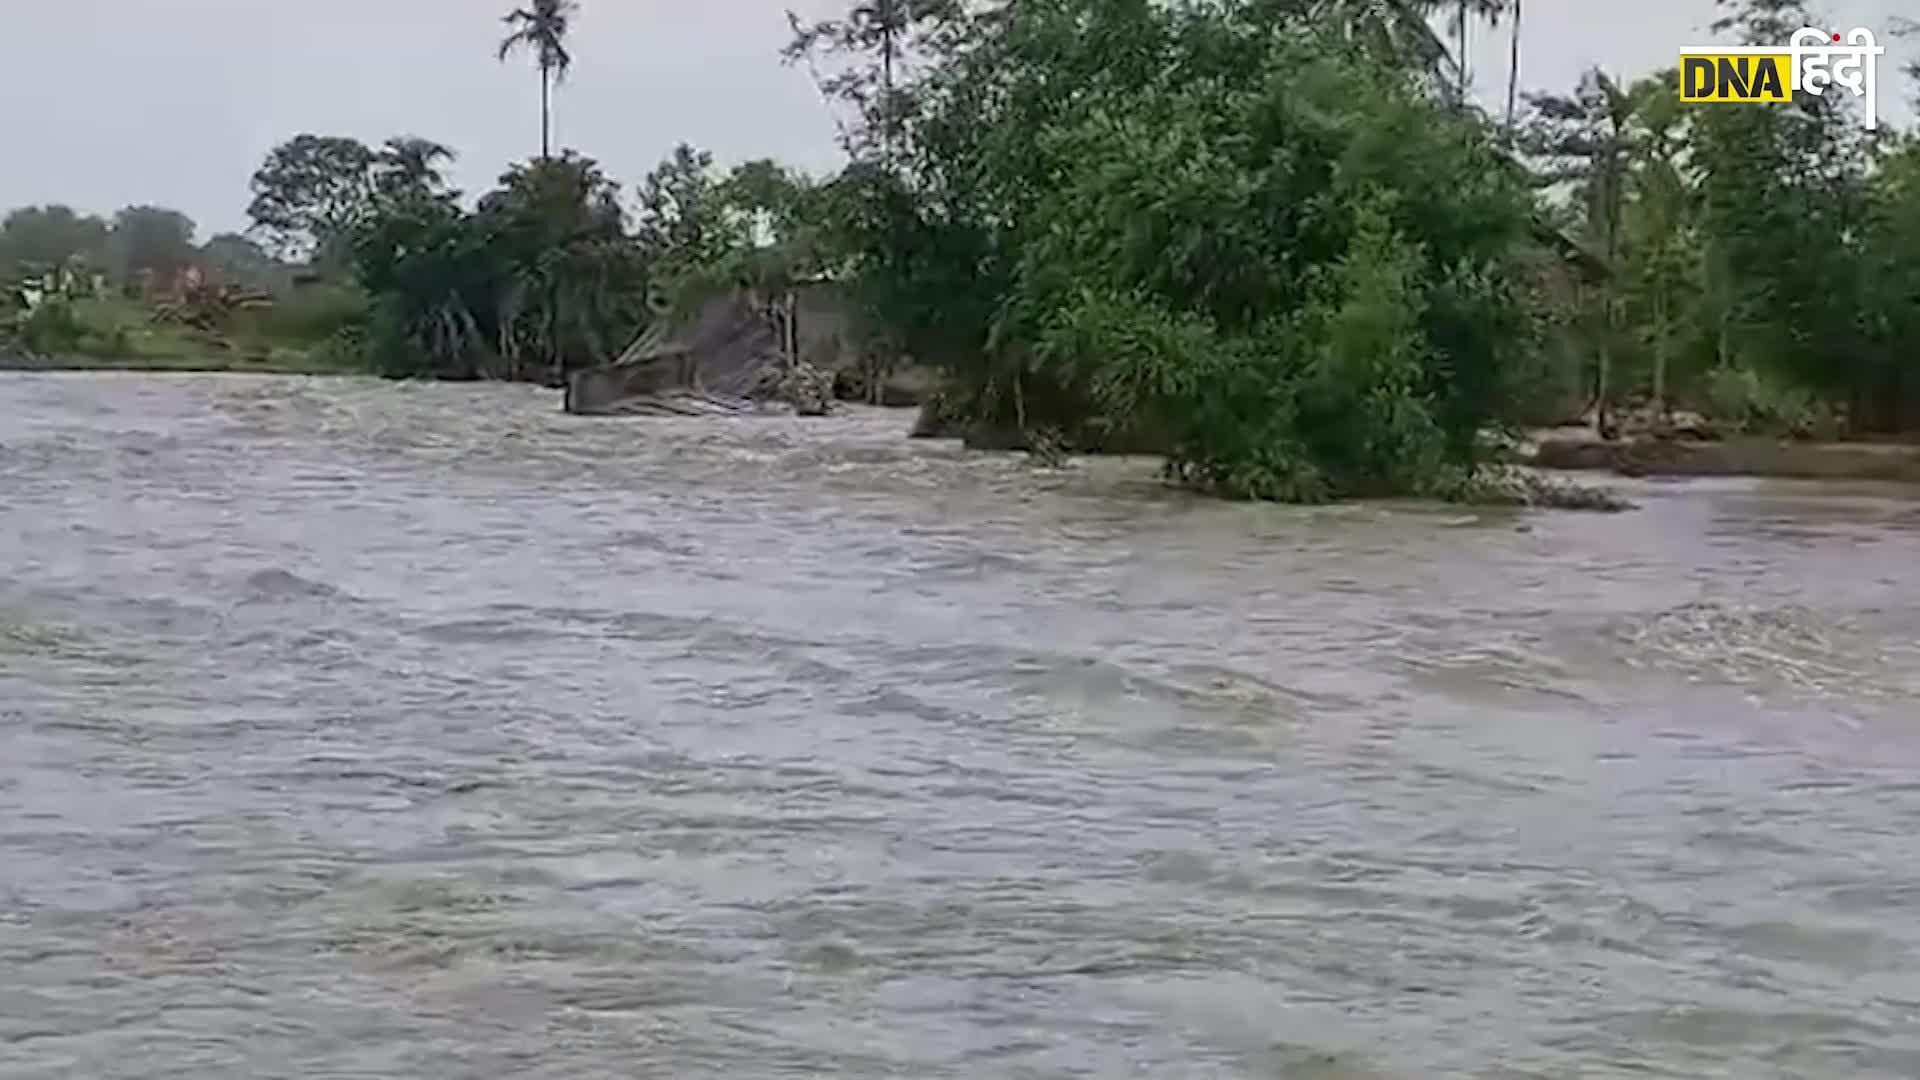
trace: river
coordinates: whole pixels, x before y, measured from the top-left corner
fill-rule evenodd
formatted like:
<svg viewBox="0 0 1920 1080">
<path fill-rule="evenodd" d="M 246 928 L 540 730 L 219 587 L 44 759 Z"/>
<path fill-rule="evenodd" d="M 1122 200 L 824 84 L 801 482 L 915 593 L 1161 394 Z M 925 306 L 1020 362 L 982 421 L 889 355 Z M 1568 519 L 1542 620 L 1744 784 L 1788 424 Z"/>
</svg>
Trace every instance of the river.
<svg viewBox="0 0 1920 1080">
<path fill-rule="evenodd" d="M 1163 491 L 1140 463 L 1107 460 L 1054 469 L 902 437 L 909 417 L 877 410 L 822 420 L 580 420 L 535 388 L 206 376 L 5 375 L 0 389 L 0 1076 L 25 1077 L 762 1077 L 1912 1078 L 1920 1072 L 1920 504 L 1893 491 L 1736 482 L 1626 483 L 1637 512 L 1512 514 L 1405 505 L 1292 508 L 1214 503 Z"/>
</svg>

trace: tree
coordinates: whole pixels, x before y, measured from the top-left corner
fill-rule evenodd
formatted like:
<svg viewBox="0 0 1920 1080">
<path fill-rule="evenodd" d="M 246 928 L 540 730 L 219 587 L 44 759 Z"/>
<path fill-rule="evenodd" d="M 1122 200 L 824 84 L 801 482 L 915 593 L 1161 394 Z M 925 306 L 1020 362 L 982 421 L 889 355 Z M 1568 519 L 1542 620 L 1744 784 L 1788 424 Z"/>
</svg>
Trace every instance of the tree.
<svg viewBox="0 0 1920 1080">
<path fill-rule="evenodd" d="M 1884 161 L 1869 186 L 1866 225 L 1862 230 L 1864 274 L 1863 319 L 1870 348 L 1869 369 L 1862 380 L 1874 388 L 1864 402 L 1871 410 L 1860 418 L 1862 425 L 1890 431 L 1911 430 L 1920 423 L 1920 361 L 1913 356 L 1912 345 L 1920 335 L 1920 223 L 1920 138 L 1910 138 Z"/>
<path fill-rule="evenodd" d="M 1595 427 L 1608 432 L 1613 354 L 1617 343 L 1619 319 L 1617 285 L 1620 262 L 1621 228 L 1634 152 L 1632 123 L 1635 101 L 1608 73 L 1595 67 L 1584 74 L 1573 96 L 1539 94 L 1530 96 L 1534 117 L 1521 145 L 1540 166 L 1541 179 L 1548 184 L 1571 185 L 1581 216 L 1582 239 L 1606 270 L 1600 289 L 1600 310 L 1595 338 L 1597 362 L 1593 386 Z"/>
<path fill-rule="evenodd" d="M 543 160 L 551 157 L 551 97 L 554 86 L 565 78 L 574 61 L 567 44 L 572 19 L 580 8 L 576 0 L 533 0 L 531 7 L 512 10 L 504 20 L 510 31 L 499 45 L 497 56 L 503 62 L 520 50 L 532 53 L 539 74 L 541 98 L 541 156 Z"/>
<path fill-rule="evenodd" d="M 448 184 L 441 167 L 455 160 L 456 154 L 451 148 L 431 140 L 413 136 L 405 136 L 388 139 L 374 161 L 374 188 L 382 200 L 388 200 L 434 196 L 446 193 Z"/>
<path fill-rule="evenodd" d="M 610 360 L 643 323 L 648 268 L 640 249 L 626 233 L 617 187 L 591 160 L 567 154 L 514 167 L 471 213 L 463 212 L 453 194 L 417 186 L 401 198 L 380 198 L 352 235 L 355 278 L 373 301 L 363 341 L 369 366 L 386 375 L 455 378 L 530 378 L 557 384 L 575 367 Z"/>
<path fill-rule="evenodd" d="M 374 151 L 355 139 L 303 134 L 273 149 L 251 179 L 252 200 L 247 211 L 254 231 L 276 254 L 288 261 L 334 263 L 341 258 L 352 229 L 364 218 L 375 192 L 375 169 L 380 159 Z"/>
<path fill-rule="evenodd" d="M 116 275 L 123 280 L 133 280 L 136 276 L 149 275 L 158 283 L 169 286 L 183 270 L 194 264 L 197 252 L 193 239 L 196 227 L 192 219 L 178 211 L 154 206 L 137 206 L 123 209 L 115 215 L 109 243 L 109 261 Z"/>
<path fill-rule="evenodd" d="M 455 379 L 514 374 L 495 362 L 495 312 L 505 270 L 482 223 L 462 211 L 454 200 L 445 196 L 380 203 L 350 233 L 353 275 L 372 301 L 361 337 L 365 361 L 374 372 L 391 377 L 426 376 Z"/>
<path fill-rule="evenodd" d="M 106 262 L 109 223 L 90 215 L 80 215 L 67 206 L 50 205 L 13 210 L 0 224 L 0 279 L 22 271 L 45 272 L 79 258 L 98 267 Z"/>
<path fill-rule="evenodd" d="M 782 52 L 788 62 L 806 61 L 811 68 L 821 53 L 854 59 L 853 65 L 824 78 L 815 68 L 815 77 L 824 95 L 853 104 L 862 116 L 861 130 L 848 134 L 849 150 L 876 150 L 884 162 L 892 162 L 911 101 L 904 69 L 910 60 L 939 44 L 940 37 L 967 23 L 968 11 L 964 0 L 855 0 L 845 17 L 807 24 L 789 10 L 788 18 L 794 37 Z"/>
<path fill-rule="evenodd" d="M 1635 128 L 1623 220 L 1624 279 L 1644 323 L 1641 337 L 1652 353 L 1651 392 L 1655 414 L 1665 419 L 1670 403 L 1670 373 L 1676 346 L 1685 335 L 1686 305 L 1698 288 L 1701 262 L 1695 235 L 1695 195 L 1688 170 L 1685 118 L 1672 91 L 1678 72 L 1669 70 L 1639 82 L 1629 91 Z"/>
<path fill-rule="evenodd" d="M 854 289 L 915 356 L 941 361 L 952 375 L 951 404 L 968 424 L 1039 440 L 1052 428 L 1071 446 L 1149 445 L 1168 452 L 1174 477 L 1230 494 L 1301 499 L 1423 490 L 1475 462 L 1477 430 L 1494 420 L 1530 334 L 1505 261 L 1529 229 L 1530 195 L 1476 118 L 1442 101 L 1412 67 L 1377 63 L 1378 46 L 1341 21 L 1312 22 L 1311 5 L 1274 0 L 1168 5 L 1139 0 L 1022 0 L 945 32 L 908 90 L 894 169 L 858 161 L 830 200 L 858 247 L 851 262 Z"/>
<path fill-rule="evenodd" d="M 501 187 L 481 199 L 477 213 L 505 259 L 504 291 L 499 299 L 499 336 L 501 352 L 510 361 L 532 360 L 549 370 L 556 384 L 577 367 L 608 362 L 622 349 L 641 318 L 648 269 L 627 232 L 618 187 L 593 161 L 567 152 L 559 157 L 514 167 L 501 180 Z"/>
<path fill-rule="evenodd" d="M 1868 370 L 1859 307 L 1862 288 L 1860 246 L 1872 152 L 1869 138 L 1839 94 L 1801 94 L 1788 104 L 1771 108 L 1700 110 L 1692 121 L 1690 157 L 1697 185 L 1722 357 L 1758 371 L 1822 393 L 1854 398 L 1855 412 L 1869 412 L 1872 385 L 1858 381 Z M 1751 43 L 1776 43 L 1810 21 L 1806 10 L 1790 0 L 1722 0 L 1731 13 L 1718 24 Z"/>
<path fill-rule="evenodd" d="M 270 255 L 256 243 L 243 235 L 235 233 L 223 233 L 214 236 L 201 246 L 194 260 L 217 280 L 269 292 L 280 292 L 287 286 L 290 276 L 288 267 Z"/>
<path fill-rule="evenodd" d="M 638 193 L 639 210 L 636 219 L 636 240 L 655 268 L 655 281 L 671 293 L 686 285 L 700 286 L 749 243 L 748 224 L 729 213 L 722 179 L 714 173 L 712 154 L 682 142 L 642 180 Z"/>
<path fill-rule="evenodd" d="M 1330 27 L 1344 39 L 1381 62 L 1420 72 L 1437 89 L 1457 92 L 1464 83 L 1464 66 L 1433 27 L 1432 17 L 1442 6 L 1450 6 L 1452 0 L 1317 0 L 1304 4 L 1281 1 L 1274 9 L 1303 17 L 1316 24 Z"/>
</svg>

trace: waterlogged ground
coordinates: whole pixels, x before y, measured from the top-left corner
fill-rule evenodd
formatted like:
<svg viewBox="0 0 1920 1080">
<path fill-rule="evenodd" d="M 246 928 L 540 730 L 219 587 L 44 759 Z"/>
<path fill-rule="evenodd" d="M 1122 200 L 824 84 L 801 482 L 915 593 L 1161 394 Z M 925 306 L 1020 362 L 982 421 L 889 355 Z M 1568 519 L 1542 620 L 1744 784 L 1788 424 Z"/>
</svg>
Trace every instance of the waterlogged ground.
<svg viewBox="0 0 1920 1080">
<path fill-rule="evenodd" d="M 209 377 L 0 376 L 0 1076 L 13 1077 L 690 1077 L 1909 1078 L 1920 1075 L 1920 504 L 1868 489 L 1828 495 L 1748 482 L 1635 487 L 1636 514 L 1514 516 L 1410 507 L 1275 508 L 1195 502 L 1160 491 L 1142 466 L 1110 461 L 1053 472 L 900 437 L 908 418 L 879 412 L 825 421 L 577 421 L 531 389 Z"/>
</svg>

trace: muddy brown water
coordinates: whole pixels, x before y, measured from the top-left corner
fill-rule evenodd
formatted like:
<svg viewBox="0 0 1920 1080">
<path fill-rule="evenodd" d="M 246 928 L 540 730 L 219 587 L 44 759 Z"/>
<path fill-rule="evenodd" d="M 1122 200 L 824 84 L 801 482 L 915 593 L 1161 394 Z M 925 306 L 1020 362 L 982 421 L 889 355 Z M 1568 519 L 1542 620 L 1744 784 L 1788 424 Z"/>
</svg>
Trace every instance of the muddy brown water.
<svg viewBox="0 0 1920 1080">
<path fill-rule="evenodd" d="M 10 375 L 0 386 L 0 1075 L 11 1077 L 691 1077 L 1914 1078 L 1920 1071 L 1920 505 L 1900 491 L 1723 481 L 1628 485 L 1643 507 L 1625 515 L 1467 513 L 1414 505 L 1296 509 L 1211 503 L 1165 493 L 1138 462 L 1105 461 L 1054 471 L 902 437 L 909 417 L 876 411 L 829 420 L 579 421 L 535 389 L 210 376 Z"/>
</svg>

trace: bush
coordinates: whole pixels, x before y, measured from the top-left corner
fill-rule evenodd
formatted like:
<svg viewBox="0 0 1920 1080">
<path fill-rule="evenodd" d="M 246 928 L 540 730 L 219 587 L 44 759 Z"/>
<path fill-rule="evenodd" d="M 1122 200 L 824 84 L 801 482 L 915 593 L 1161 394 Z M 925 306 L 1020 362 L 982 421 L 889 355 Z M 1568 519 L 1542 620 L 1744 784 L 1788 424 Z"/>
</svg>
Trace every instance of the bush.
<svg viewBox="0 0 1920 1080">
<path fill-rule="evenodd" d="M 349 283 L 328 283 L 300 288 L 266 306 L 244 311 L 240 317 L 242 327 L 253 335 L 275 343 L 308 346 L 321 346 L 349 328 L 363 324 L 368 310 L 368 299 L 363 291 Z"/>
<path fill-rule="evenodd" d="M 1710 372 L 1707 379 L 1707 394 L 1712 420 L 1742 434 L 1804 438 L 1835 437 L 1840 422 L 1834 411 L 1807 390 L 1766 376 L 1747 368 L 1723 367 Z"/>
<path fill-rule="evenodd" d="M 60 297 L 48 297 L 21 319 L 17 333 L 22 343 L 29 351 L 44 354 L 72 353 L 78 350 L 85 336 L 85 330 L 70 302 Z"/>
</svg>

